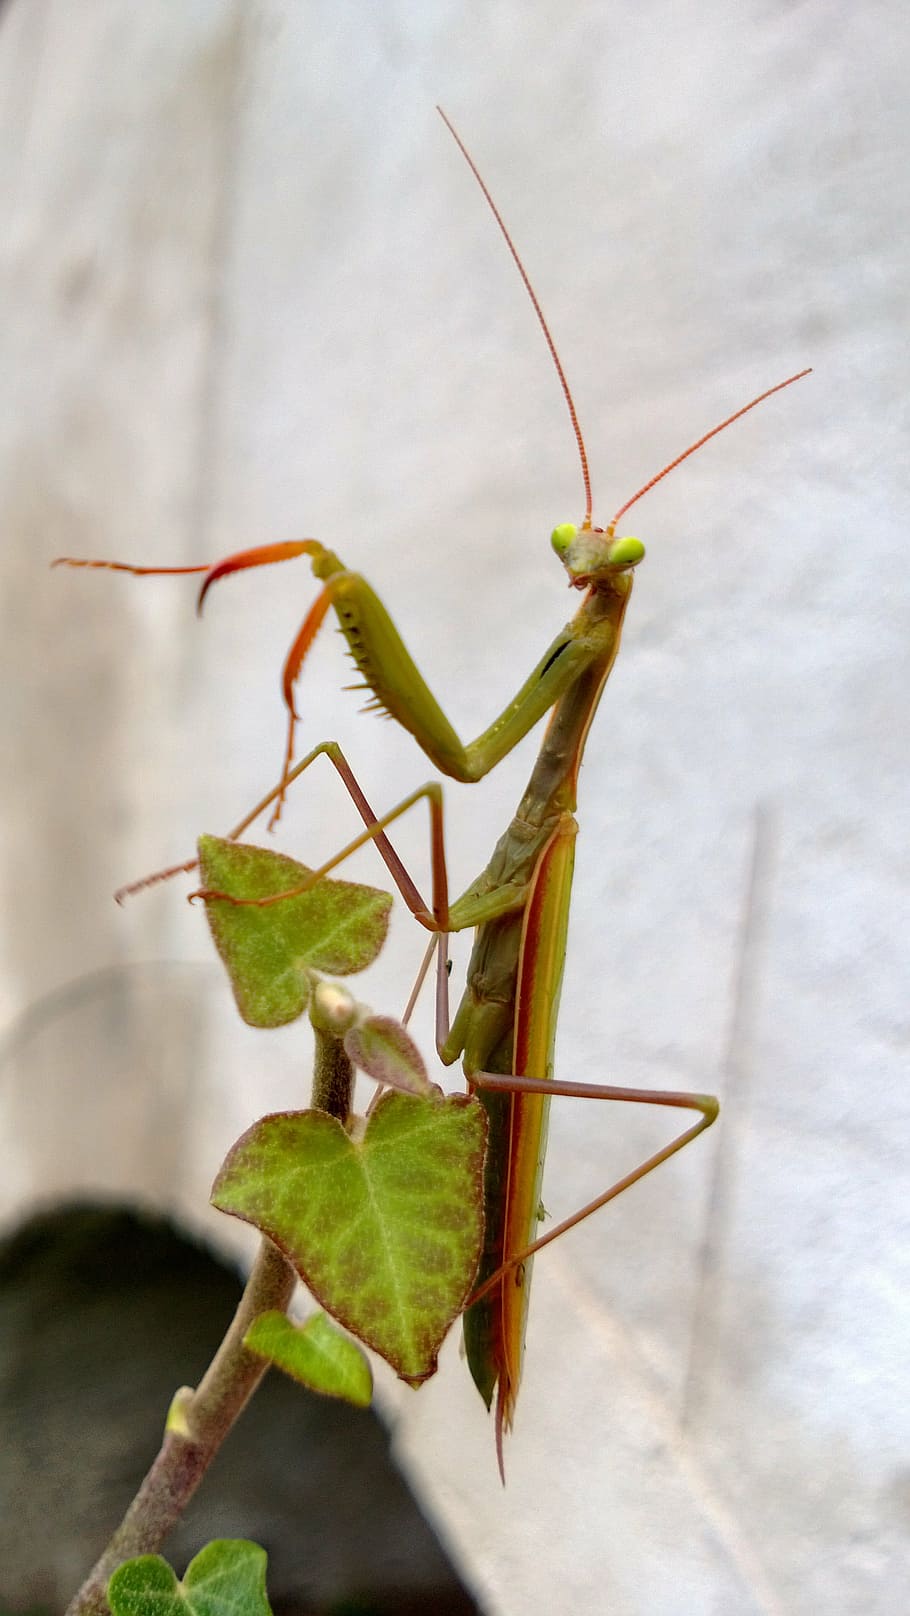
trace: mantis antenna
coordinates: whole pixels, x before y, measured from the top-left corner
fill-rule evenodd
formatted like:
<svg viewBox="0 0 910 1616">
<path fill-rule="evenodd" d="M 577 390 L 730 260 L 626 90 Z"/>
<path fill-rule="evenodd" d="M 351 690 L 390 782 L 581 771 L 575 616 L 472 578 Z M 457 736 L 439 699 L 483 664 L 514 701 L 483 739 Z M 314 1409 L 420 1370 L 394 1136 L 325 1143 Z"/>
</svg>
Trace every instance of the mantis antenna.
<svg viewBox="0 0 910 1616">
<path fill-rule="evenodd" d="M 812 367 L 807 367 L 764 391 L 700 437 L 653 476 L 629 499 L 616 512 L 607 530 L 608 535 L 612 536 L 618 521 L 626 512 L 673 470 L 713 438 L 769 397 L 811 373 Z"/>
<path fill-rule="evenodd" d="M 498 225 L 520 274 L 546 340 L 567 406 L 580 457 L 586 504 L 582 530 L 589 530 L 592 525 L 592 491 L 587 455 L 574 400 L 554 341 L 535 290 L 500 212 L 470 152 L 441 106 L 436 109 L 464 157 Z M 606 531 L 609 538 L 614 535 L 616 524 L 627 511 L 674 469 L 717 435 L 769 397 L 811 373 L 808 367 L 767 389 L 704 434 L 647 481 L 616 513 Z"/>
<path fill-rule="evenodd" d="M 547 343 L 567 406 L 579 454 L 585 493 L 586 508 L 582 529 L 590 529 L 592 522 L 592 490 L 587 455 L 574 401 L 557 349 L 536 293 L 500 212 L 473 158 L 443 109 L 437 106 L 439 114 L 462 153 L 476 180 L 499 227 L 523 281 Z"/>
</svg>

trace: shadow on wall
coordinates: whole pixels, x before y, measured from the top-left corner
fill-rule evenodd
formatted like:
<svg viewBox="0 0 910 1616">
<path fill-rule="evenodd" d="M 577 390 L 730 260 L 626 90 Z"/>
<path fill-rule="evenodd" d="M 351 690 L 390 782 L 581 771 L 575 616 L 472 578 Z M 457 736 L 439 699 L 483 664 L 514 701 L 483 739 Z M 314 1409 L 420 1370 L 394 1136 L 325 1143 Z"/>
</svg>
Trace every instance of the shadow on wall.
<svg viewBox="0 0 910 1616">
<path fill-rule="evenodd" d="M 237 1275 L 164 1221 L 114 1208 L 76 1205 L 32 1219 L 0 1246 L 0 1432 L 0 1616 L 61 1613 L 104 1545 L 158 1449 L 166 1409 L 177 1386 L 198 1381 L 235 1309 L 242 1288 Z M 479 1608 L 463 1587 L 392 1461 L 387 1432 L 374 1414 L 318 1397 L 272 1372 L 263 1383 L 163 1551 L 180 1575 L 191 1557 L 213 1537 L 248 1537 L 268 1551 L 268 1592 L 275 1616 L 419 1616 L 480 1616 Z"/>
</svg>

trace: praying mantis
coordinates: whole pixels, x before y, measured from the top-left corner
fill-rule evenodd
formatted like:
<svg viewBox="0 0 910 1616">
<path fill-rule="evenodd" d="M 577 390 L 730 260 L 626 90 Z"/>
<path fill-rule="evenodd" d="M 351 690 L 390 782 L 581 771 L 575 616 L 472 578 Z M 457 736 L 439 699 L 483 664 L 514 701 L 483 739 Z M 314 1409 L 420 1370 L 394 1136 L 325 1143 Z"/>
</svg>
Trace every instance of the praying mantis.
<svg viewBox="0 0 910 1616">
<path fill-rule="evenodd" d="M 311 877 L 311 885 L 365 841 L 374 839 L 409 909 L 434 936 L 424 966 L 437 951 L 437 1044 L 443 1063 L 461 1060 L 468 1085 L 479 1093 L 490 1120 L 485 1183 L 485 1245 L 478 1280 L 463 1323 L 469 1368 L 488 1408 L 495 1398 L 496 1441 L 501 1469 L 504 1434 L 512 1425 L 521 1375 L 533 1255 L 689 1144 L 714 1122 L 719 1107 L 712 1095 L 554 1080 L 554 1052 L 572 884 L 579 768 L 594 716 L 617 656 L 635 571 L 645 554 L 638 538 L 615 536 L 618 520 L 670 471 L 755 406 L 808 373 L 805 369 L 765 391 L 693 442 L 624 503 L 606 529 L 595 526 L 587 454 L 572 395 L 541 306 L 496 204 L 464 143 L 440 109 L 490 208 L 521 276 L 547 343 L 570 417 L 582 474 L 586 510 L 580 524 L 557 525 L 550 540 L 573 589 L 583 592 L 582 604 L 499 714 L 475 740 L 463 744 L 414 663 L 389 614 L 368 583 L 314 538 L 264 545 L 229 556 L 213 566 L 162 568 L 64 558 L 67 564 L 115 568 L 137 574 L 205 572 L 198 605 L 216 580 L 239 570 L 306 555 L 321 587 L 284 662 L 283 692 L 290 719 L 281 783 L 231 834 L 237 836 L 270 801 L 277 820 L 287 787 L 320 753 L 328 755 L 343 779 L 367 829 Z M 327 742 L 294 767 L 295 685 L 316 635 L 331 608 L 373 705 L 397 720 L 444 776 L 473 783 L 492 771 L 545 715 L 550 714 L 539 755 L 514 817 L 496 844 L 486 868 L 456 901 L 449 904 L 440 787 L 431 782 L 379 818 L 374 815 L 339 747 Z M 537 1235 L 549 1102 L 554 1094 L 654 1105 L 693 1113 L 696 1120 L 608 1189 L 541 1237 Z M 423 796 L 429 804 L 433 899 L 427 906 L 385 835 L 390 824 Z M 463 998 L 450 1025 L 446 968 L 446 936 L 469 928 L 475 933 Z"/>
</svg>

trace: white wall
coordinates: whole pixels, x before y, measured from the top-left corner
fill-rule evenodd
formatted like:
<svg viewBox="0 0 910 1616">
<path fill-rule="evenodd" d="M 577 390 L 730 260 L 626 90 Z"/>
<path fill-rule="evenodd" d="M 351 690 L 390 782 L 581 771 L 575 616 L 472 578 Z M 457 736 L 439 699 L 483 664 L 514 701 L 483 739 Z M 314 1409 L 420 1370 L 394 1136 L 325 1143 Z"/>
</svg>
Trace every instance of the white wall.
<svg viewBox="0 0 910 1616">
<path fill-rule="evenodd" d="M 511 693 L 572 607 L 546 539 L 555 522 L 580 515 L 577 466 L 560 396 L 514 268 L 432 104 L 442 101 L 470 144 L 514 232 L 552 323 L 585 425 L 601 521 L 666 460 L 746 398 L 808 362 L 816 374 L 724 436 L 642 503 L 629 527 L 646 541 L 621 660 L 592 735 L 581 784 L 578 885 L 558 1050 L 562 1075 L 718 1089 L 726 1107 L 714 1134 L 537 1262 L 525 1385 L 502 1494 L 487 1419 L 452 1345 L 432 1388 L 388 1397 L 404 1459 L 492 1613 L 896 1612 L 907 1589 L 907 758 L 906 317 L 907 25 L 901 0 L 581 5 L 387 6 L 12 0 L 0 16 L 0 488 L 5 806 L 2 826 L 3 1218 L 74 1187 L 137 1195 L 174 1208 L 225 1241 L 234 1233 L 201 1211 L 219 1157 L 253 1116 L 302 1098 L 300 1030 L 258 1036 L 238 1026 L 203 930 L 174 885 L 115 910 L 108 893 L 123 880 L 187 854 L 199 829 L 224 830 L 274 781 L 284 739 L 277 670 L 313 589 L 304 565 L 225 584 L 196 623 L 191 583 L 46 571 L 61 551 L 176 564 L 270 538 L 317 534 L 377 585 L 459 729 L 475 734 Z M 412 743 L 339 692 L 349 669 L 327 633 L 300 692 L 306 739 L 341 738 L 374 800 L 385 805 L 428 774 Z M 664 1136 L 661 1118 L 557 1105 L 545 1200 L 567 1213 Z M 534 741 L 482 786 L 449 791 L 453 883 L 478 870 L 525 780 Z M 345 807 L 329 782 L 312 783 L 288 811 L 281 845 L 309 860 L 335 844 Z M 421 945 L 402 918 L 391 960 L 365 993 L 393 1009 Z M 422 869 L 425 832 L 401 842 Z"/>
</svg>

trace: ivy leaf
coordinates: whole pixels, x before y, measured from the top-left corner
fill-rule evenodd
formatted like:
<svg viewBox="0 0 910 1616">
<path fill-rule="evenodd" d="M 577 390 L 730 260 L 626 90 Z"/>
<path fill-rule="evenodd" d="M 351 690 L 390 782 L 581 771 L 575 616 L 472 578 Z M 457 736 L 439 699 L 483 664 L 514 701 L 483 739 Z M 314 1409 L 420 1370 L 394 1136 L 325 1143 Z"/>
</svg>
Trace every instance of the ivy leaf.
<svg viewBox="0 0 910 1616">
<path fill-rule="evenodd" d="M 107 1595 L 113 1616 L 272 1616 L 265 1585 L 266 1553 L 260 1546 L 246 1540 L 215 1540 L 206 1545 L 191 1562 L 183 1580 L 179 1582 L 169 1563 L 159 1555 L 145 1555 L 125 1562 L 113 1574 L 108 1584 Z"/>
<path fill-rule="evenodd" d="M 428 1095 L 436 1086 L 430 1082 L 424 1062 L 416 1045 L 405 1028 L 393 1018 L 366 1013 L 344 1036 L 344 1049 L 354 1064 L 380 1085 L 417 1095 Z"/>
<path fill-rule="evenodd" d="M 296 1325 L 280 1310 L 271 1310 L 255 1318 L 244 1338 L 244 1345 L 313 1391 L 347 1401 L 358 1407 L 369 1407 L 372 1397 L 372 1374 L 366 1357 L 354 1342 L 335 1327 L 324 1313 L 317 1313 L 300 1325 Z"/>
<path fill-rule="evenodd" d="M 404 1025 L 390 1017 L 375 1014 L 366 1006 L 357 1001 L 347 988 L 336 982 L 327 982 L 314 977 L 310 1003 L 310 1018 L 316 1030 L 342 1040 L 345 1052 L 352 1063 L 383 1087 L 393 1087 L 405 1093 L 424 1095 L 441 1092 L 430 1080 L 420 1052 Z"/>
<path fill-rule="evenodd" d="M 254 1225 L 281 1248 L 321 1305 L 349 1331 L 385 1358 L 402 1378 L 415 1384 L 435 1373 L 439 1344 L 469 1295 L 478 1264 L 482 1238 L 482 1176 L 486 1139 L 486 1114 L 478 1099 L 464 1095 L 417 1097 L 387 1091 L 372 1110 L 361 1138 L 352 1139 L 337 1121 L 320 1110 L 278 1114 L 259 1120 L 233 1147 L 215 1181 L 213 1205 Z"/>
<path fill-rule="evenodd" d="M 388 893 L 360 884 L 324 878 L 311 890 L 295 898 L 265 906 L 240 906 L 214 898 L 206 899 L 206 909 L 214 941 L 227 970 L 242 1019 L 256 1027 L 277 1027 L 297 1019 L 307 1007 L 310 995 L 310 969 L 343 976 L 365 969 L 377 956 L 385 940 L 392 900 Z M 198 843 L 203 888 L 245 899 L 271 896 L 299 887 L 311 874 L 307 867 L 272 851 L 205 835 Z"/>
</svg>

